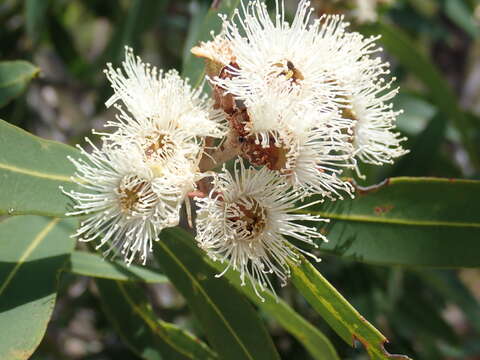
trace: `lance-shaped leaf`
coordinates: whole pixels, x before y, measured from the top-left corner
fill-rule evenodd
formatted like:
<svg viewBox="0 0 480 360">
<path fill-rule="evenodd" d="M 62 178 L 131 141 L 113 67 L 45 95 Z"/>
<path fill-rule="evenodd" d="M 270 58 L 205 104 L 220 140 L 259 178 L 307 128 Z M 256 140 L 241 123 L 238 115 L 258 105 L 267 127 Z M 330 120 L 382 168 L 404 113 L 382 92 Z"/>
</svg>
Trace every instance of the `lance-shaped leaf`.
<svg viewBox="0 0 480 360">
<path fill-rule="evenodd" d="M 49 218 L 33 216 L 22 216 L 4 220 L 0 225 L 0 332 L 1 336 L 0 347 L 0 359 L 28 359 L 42 339 L 54 307 L 57 289 L 57 282 L 60 271 L 68 260 L 70 253 L 74 247 L 74 242 L 69 236 L 73 225 L 71 220 L 61 220 L 57 218 Z"/>
<path fill-rule="evenodd" d="M 224 276 L 240 291 L 244 294 L 269 317 L 276 320 L 281 326 L 295 337 L 309 352 L 313 359 L 320 360 L 338 360 L 340 359 L 335 349 L 327 337 L 301 316 L 285 302 L 277 297 L 269 290 L 262 292 L 263 302 L 255 292 L 251 284 L 241 285 L 239 273 L 230 269 Z M 223 272 L 225 265 L 218 262 L 209 262 L 212 266 L 216 268 L 219 273 Z"/>
<path fill-rule="evenodd" d="M 476 267 L 480 265 L 480 241 L 480 181 L 452 179 L 399 177 L 389 179 L 381 184 L 367 188 L 357 187 L 355 199 L 347 199 L 340 201 L 318 204 L 304 211 L 329 219 L 330 223 L 319 229 L 329 239 L 328 243 L 319 244 L 323 251 L 360 261 L 379 264 L 391 264 L 442 267 Z"/>
<path fill-rule="evenodd" d="M 391 355 L 384 349 L 384 345 L 387 340 L 382 334 L 352 307 L 348 302 L 303 256 L 300 256 L 301 263 L 291 263 L 292 275 L 292 281 L 295 286 L 312 306 L 325 320 L 339 336 L 352 346 L 355 345 L 355 339 L 359 340 L 365 347 L 369 355 L 372 360 L 408 359 L 408 357 L 401 355 Z"/>
<path fill-rule="evenodd" d="M 152 309 L 147 298 L 144 294 L 144 290 L 138 284 L 115 281 L 111 280 L 97 279 L 96 283 L 104 310 L 107 316 L 117 332 L 133 352 L 143 359 L 152 360 L 159 360 L 170 359 L 175 360 L 218 359 L 217 355 L 213 352 L 203 343 L 192 335 L 172 324 L 163 321 L 157 318 Z"/>
<path fill-rule="evenodd" d="M 223 276 L 228 279 L 230 283 L 246 296 L 267 315 L 278 322 L 281 326 L 295 337 L 298 341 L 304 345 L 314 359 L 321 360 L 337 360 L 339 358 L 333 346 L 326 336 L 317 329 L 302 317 L 284 301 L 277 297 L 269 290 L 262 292 L 263 301 L 255 292 L 253 288 L 249 283 L 242 287 L 238 271 L 229 270 Z M 177 233 L 177 238 L 193 243 L 195 240 L 191 234 L 179 228 L 175 228 L 170 231 Z M 223 272 L 225 265 L 219 262 L 214 262 L 206 258 L 206 262 L 219 273 Z"/>
<path fill-rule="evenodd" d="M 326 336 L 293 310 L 287 303 L 277 298 L 269 291 L 262 293 L 266 301 L 261 301 L 250 285 L 242 286 L 237 272 L 229 271 L 225 275 L 232 285 L 244 294 L 267 315 L 278 322 L 282 327 L 293 335 L 310 353 L 315 360 L 338 360 L 339 358 L 333 346 Z M 167 281 L 165 276 L 149 269 L 133 265 L 127 266 L 121 261 L 111 261 L 98 255 L 77 251 L 72 252 L 70 264 L 67 270 L 75 274 L 122 281 L 134 281 L 150 283 L 162 283 Z M 178 229 L 179 235 L 192 242 L 194 238 L 187 232 Z M 223 265 L 217 262 L 208 262 L 219 272 L 223 271 Z"/>
<path fill-rule="evenodd" d="M 201 250 L 177 229 L 166 229 L 162 232 L 161 239 L 154 250 L 154 254 L 172 283 L 185 298 L 193 313 L 197 317 L 211 345 L 221 358 L 232 360 L 239 359 L 259 360 L 280 359 L 272 341 L 254 309 L 247 301 L 244 296 L 224 279 L 215 277 L 216 271 L 203 260 Z"/>
<path fill-rule="evenodd" d="M 63 217 L 71 204 L 69 198 L 59 190 L 59 186 L 63 186 L 67 190 L 77 187 L 70 177 L 74 174 L 74 167 L 67 158 L 68 155 L 77 158 L 81 155 L 76 149 L 54 141 L 44 140 L 29 133 L 0 119 L 0 189 L 0 215 L 5 214 L 14 215 L 31 214 Z"/>
<path fill-rule="evenodd" d="M 75 274 L 105 279 L 109 279 L 121 281 L 136 281 L 148 283 L 164 283 L 169 281 L 164 275 L 141 266 L 131 265 L 127 266 L 124 261 L 117 261 L 105 258 L 99 255 L 80 251 L 74 251 L 71 256 L 69 265 L 64 269 Z"/>
<path fill-rule="evenodd" d="M 29 81 L 39 73 L 39 68 L 38 68 L 26 61 L 16 60 L 18 61 L 6 61 L 0 62 L 0 107 L 5 105 L 24 91 Z"/>
</svg>

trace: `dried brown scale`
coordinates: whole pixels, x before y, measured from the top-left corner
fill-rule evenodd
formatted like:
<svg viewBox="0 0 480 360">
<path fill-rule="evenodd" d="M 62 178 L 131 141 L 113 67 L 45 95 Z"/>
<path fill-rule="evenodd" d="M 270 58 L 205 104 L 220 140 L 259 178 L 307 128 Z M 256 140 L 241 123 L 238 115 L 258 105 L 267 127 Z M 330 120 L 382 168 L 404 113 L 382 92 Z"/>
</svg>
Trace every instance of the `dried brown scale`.
<svg viewBox="0 0 480 360">
<path fill-rule="evenodd" d="M 287 157 L 289 150 L 288 148 L 281 146 L 279 147 L 274 144 L 274 138 L 270 139 L 270 145 L 267 147 L 255 143 L 255 138 L 250 135 L 242 145 L 242 156 L 248 160 L 253 164 L 257 166 L 267 166 L 270 170 L 279 171 L 286 171 Z"/>
</svg>

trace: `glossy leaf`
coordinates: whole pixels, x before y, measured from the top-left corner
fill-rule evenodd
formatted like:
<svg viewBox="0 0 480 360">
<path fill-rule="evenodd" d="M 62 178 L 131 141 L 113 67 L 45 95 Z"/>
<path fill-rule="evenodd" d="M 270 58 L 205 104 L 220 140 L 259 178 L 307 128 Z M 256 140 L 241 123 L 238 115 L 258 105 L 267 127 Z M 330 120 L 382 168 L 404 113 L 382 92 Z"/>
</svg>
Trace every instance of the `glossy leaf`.
<svg viewBox="0 0 480 360">
<path fill-rule="evenodd" d="M 320 248 L 326 252 L 360 261 L 379 264 L 390 264 L 441 267 L 475 267 L 480 265 L 480 257 L 477 256 L 480 249 L 480 181 L 432 178 L 415 178 L 401 177 L 388 179 L 384 183 L 368 188 L 356 188 L 356 198 L 318 204 L 304 211 L 316 214 L 332 221 L 319 230 L 327 235 L 329 242 L 320 244 Z"/>
<path fill-rule="evenodd" d="M 230 269 L 224 276 L 234 286 L 245 295 L 259 308 L 267 315 L 278 322 L 282 327 L 293 335 L 298 341 L 304 345 L 314 359 L 321 360 L 334 360 L 339 358 L 333 346 L 325 335 L 318 330 L 302 317 L 284 301 L 277 297 L 270 291 L 262 292 L 263 301 L 255 292 L 251 284 L 242 285 L 239 277 L 239 273 Z M 219 273 L 223 272 L 226 265 L 206 259 L 206 262 Z M 195 242 L 192 235 L 180 229 L 172 230 L 178 232 L 178 236 L 190 242 Z"/>
<path fill-rule="evenodd" d="M 137 284 L 109 280 L 97 279 L 96 282 L 103 308 L 107 316 L 117 332 L 133 352 L 143 359 L 152 360 L 169 359 L 176 360 L 193 359 L 215 359 L 219 358 L 204 343 L 190 334 L 174 325 L 158 319 L 151 308 L 148 299 L 144 294 L 144 290 Z"/>
<path fill-rule="evenodd" d="M 163 275 L 140 266 L 132 265 L 128 266 L 122 261 L 116 261 L 105 258 L 99 255 L 80 251 L 74 251 L 71 256 L 70 261 L 66 269 L 67 270 L 75 274 L 92 277 L 122 281 L 139 281 L 149 283 L 163 283 L 168 282 L 168 279 Z"/>
<path fill-rule="evenodd" d="M 0 188 L 5 190 L 0 192 L 0 215 L 5 214 L 14 215 L 33 214 L 63 217 L 71 204 L 70 199 L 59 190 L 59 186 L 63 186 L 67 190 L 76 187 L 71 177 L 74 173 L 74 167 L 66 156 L 79 157 L 79 152 L 73 148 L 57 142 L 41 139 L 0 119 Z"/>
<path fill-rule="evenodd" d="M 218 15 L 221 14 L 226 14 L 229 18 L 240 3 L 240 0 L 221 0 L 219 8 L 210 8 L 207 13 L 203 21 L 203 23 L 196 32 L 196 36 L 190 36 L 186 45 L 190 48 L 191 44 L 196 45 L 203 41 L 207 41 L 212 39 L 211 32 L 218 34 L 221 29 L 221 20 Z M 190 49 L 186 49 L 185 53 L 189 55 L 184 58 L 182 75 L 189 78 L 193 87 L 198 87 L 203 81 L 205 73 L 204 60 L 194 56 L 190 53 Z"/>
<path fill-rule="evenodd" d="M 362 28 L 367 34 L 382 35 L 379 41 L 384 45 L 388 52 L 392 55 L 405 67 L 412 73 L 427 87 L 430 97 L 441 113 L 449 119 L 457 128 L 468 151 L 472 161 L 478 166 L 480 166 L 480 158 L 472 141 L 468 121 L 464 114 L 460 108 L 455 95 L 447 82 L 442 76 L 440 72 L 430 59 L 416 48 L 412 39 L 400 29 L 385 23 L 379 23 Z"/>
<path fill-rule="evenodd" d="M 203 260 L 201 250 L 186 236 L 184 231 L 177 228 L 164 230 L 154 252 L 155 256 L 172 283 L 185 298 L 193 313 L 199 321 L 211 345 L 221 358 L 232 360 L 237 359 L 280 359 L 271 339 L 255 311 L 242 295 L 225 279 L 215 277 L 216 271 Z"/>
<path fill-rule="evenodd" d="M 335 349 L 327 337 L 302 317 L 284 301 L 277 297 L 271 292 L 267 290 L 261 294 L 264 299 L 264 301 L 256 294 L 250 283 L 242 287 L 240 282 L 239 273 L 230 269 L 224 276 L 240 291 L 244 294 L 260 309 L 269 317 L 276 320 L 281 326 L 295 337 L 309 352 L 313 359 L 322 360 L 333 360 L 340 359 Z M 216 268 L 219 273 L 224 271 L 225 265 L 218 262 L 209 262 L 212 266 Z"/>
<path fill-rule="evenodd" d="M 57 283 L 59 272 L 68 260 L 70 252 L 74 249 L 74 242 L 69 236 L 72 225 L 72 220 L 64 220 L 33 216 L 22 216 L 4 220 L 0 225 L 0 332 L 1 336 L 0 347 L 0 359 L 18 360 L 23 359 L 28 359 L 40 342 L 45 332 L 54 307 L 57 289 Z"/>
<path fill-rule="evenodd" d="M 303 256 L 300 264 L 291 263 L 292 275 L 292 282 L 305 298 L 312 306 L 325 320 L 340 337 L 353 347 L 355 345 L 354 340 L 357 339 L 364 345 L 371 359 L 409 359 L 405 356 L 388 354 L 384 348 L 387 339 L 373 326 L 352 307 L 348 302 Z"/>
<path fill-rule="evenodd" d="M 0 107 L 5 105 L 24 91 L 29 81 L 39 73 L 39 68 L 38 68 L 26 61 L 16 60 L 18 61 L 4 61 L 0 62 Z"/>
</svg>

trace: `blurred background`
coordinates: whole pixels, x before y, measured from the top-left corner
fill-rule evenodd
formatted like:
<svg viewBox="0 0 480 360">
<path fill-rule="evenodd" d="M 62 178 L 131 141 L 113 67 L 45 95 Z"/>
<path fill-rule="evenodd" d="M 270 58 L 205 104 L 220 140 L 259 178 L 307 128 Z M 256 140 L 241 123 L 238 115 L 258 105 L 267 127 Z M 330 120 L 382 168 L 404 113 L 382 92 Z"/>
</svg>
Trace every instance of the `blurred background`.
<svg viewBox="0 0 480 360">
<path fill-rule="evenodd" d="M 0 107 L 0 118 L 40 136 L 71 144 L 84 143 L 83 138 L 115 115 L 103 106 L 111 91 L 103 74 L 106 62 L 119 65 L 123 57 L 124 45 L 129 45 L 145 60 L 161 68 L 182 70 L 183 64 L 190 58 L 189 49 L 196 41 L 203 20 L 212 1 L 123 0 L 119 1 L 69 0 L 2 0 L 0 7 L 0 60 L 28 60 L 42 70 L 30 84 L 23 95 Z M 480 0 L 312 0 L 317 13 L 343 13 L 353 28 L 366 34 L 383 34 L 381 42 L 401 90 L 395 101 L 395 107 L 405 111 L 398 119 L 398 129 L 410 139 L 405 146 L 412 151 L 393 166 L 363 169 L 367 176 L 362 184 L 375 184 L 389 176 L 432 176 L 480 179 Z M 374 266 L 325 255 L 319 269 L 356 308 L 393 342 L 385 347 L 392 353 L 403 353 L 417 359 L 480 359 L 480 269 L 440 270 Z M 127 348 L 103 312 L 92 280 L 64 273 L 54 314 L 46 335 L 32 359 L 137 359 L 136 355 Z M 181 297 L 170 284 L 144 286 L 161 319 L 179 324 L 202 337 L 202 333 Z M 342 359 L 367 359 L 363 349 L 349 349 L 292 288 L 286 286 L 280 295 L 332 340 Z M 310 359 L 301 345 L 274 322 L 265 318 L 283 359 Z M 295 10 L 296 1 L 287 1 L 289 10 Z"/>
</svg>

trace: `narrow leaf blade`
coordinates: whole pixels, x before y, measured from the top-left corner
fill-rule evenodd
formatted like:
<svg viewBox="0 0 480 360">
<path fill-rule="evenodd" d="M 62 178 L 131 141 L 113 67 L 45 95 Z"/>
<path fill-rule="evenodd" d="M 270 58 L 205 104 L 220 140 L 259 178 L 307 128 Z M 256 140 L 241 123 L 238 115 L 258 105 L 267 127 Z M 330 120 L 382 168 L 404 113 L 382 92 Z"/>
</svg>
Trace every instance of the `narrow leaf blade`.
<svg viewBox="0 0 480 360">
<path fill-rule="evenodd" d="M 267 315 L 278 322 L 282 327 L 290 333 L 301 343 L 302 343 L 309 352 L 313 359 L 320 360 L 338 360 L 340 359 L 335 349 L 326 336 L 301 316 L 284 301 L 275 297 L 273 293 L 267 290 L 262 293 L 263 301 L 256 295 L 253 287 L 249 284 L 242 287 L 238 272 L 229 270 L 224 276 L 240 291 L 244 294 L 259 308 Z M 216 268 L 218 272 L 222 272 L 225 265 L 217 262 L 216 263 L 210 262 L 212 266 Z"/>
<path fill-rule="evenodd" d="M 70 252 L 74 249 L 74 241 L 68 237 L 73 225 L 71 220 L 61 220 L 57 218 L 48 218 L 33 216 L 22 216 L 8 219 L 0 223 L 0 315 L 0 359 L 28 359 L 42 339 L 54 307 L 57 289 L 57 282 L 60 270 L 68 260 Z"/>
<path fill-rule="evenodd" d="M 208 339 L 221 358 L 232 359 L 280 359 L 264 326 L 251 306 L 239 292 L 224 279 L 215 277 L 216 271 L 203 260 L 201 252 L 187 236 L 183 236 L 181 229 L 167 229 L 162 232 L 162 238 L 154 252 L 156 257 L 167 275 L 176 288 L 182 293 L 204 330 Z"/>
<path fill-rule="evenodd" d="M 454 179 L 397 177 L 388 179 L 381 184 L 367 188 L 357 187 L 355 198 L 315 205 L 305 211 L 332 220 L 319 230 L 327 235 L 329 242 L 320 244 L 320 248 L 326 252 L 364 262 L 379 264 L 389 264 L 440 267 L 476 267 L 480 265 L 480 259 L 477 255 L 480 250 L 480 181 Z"/>
<path fill-rule="evenodd" d="M 163 283 L 168 282 L 168 279 L 163 275 L 143 267 L 132 265 L 128 266 L 122 261 L 116 261 L 101 257 L 100 255 L 79 251 L 74 251 L 71 256 L 69 264 L 66 270 L 79 275 L 88 276 L 98 278 L 115 280 L 120 281 L 135 281 L 149 283 Z"/>
<path fill-rule="evenodd" d="M 77 187 L 71 178 L 74 173 L 74 167 L 66 156 L 79 157 L 79 152 L 73 148 L 57 142 L 41 139 L 0 119 L 0 188 L 9 190 L 0 192 L 0 215 L 5 214 L 14 215 L 31 214 L 64 217 L 69 208 L 70 200 L 60 191 L 59 186 L 63 186 L 66 191 Z"/>
<path fill-rule="evenodd" d="M 388 354 L 384 348 L 384 345 L 387 340 L 383 335 L 352 307 L 344 297 L 311 265 L 305 258 L 301 256 L 301 264 L 291 263 L 292 275 L 292 281 L 295 286 L 312 306 L 325 320 L 339 336 L 353 347 L 355 339 L 359 340 L 365 347 L 371 359 L 409 359 L 405 356 Z"/>
<path fill-rule="evenodd" d="M 97 279 L 96 282 L 100 297 L 105 313 L 127 345 L 141 358 L 151 360 L 170 359 L 174 360 L 217 359 L 217 355 L 198 339 L 174 325 L 158 319 L 151 308 L 142 288 L 134 283 L 124 283 L 117 281 Z"/>
</svg>

